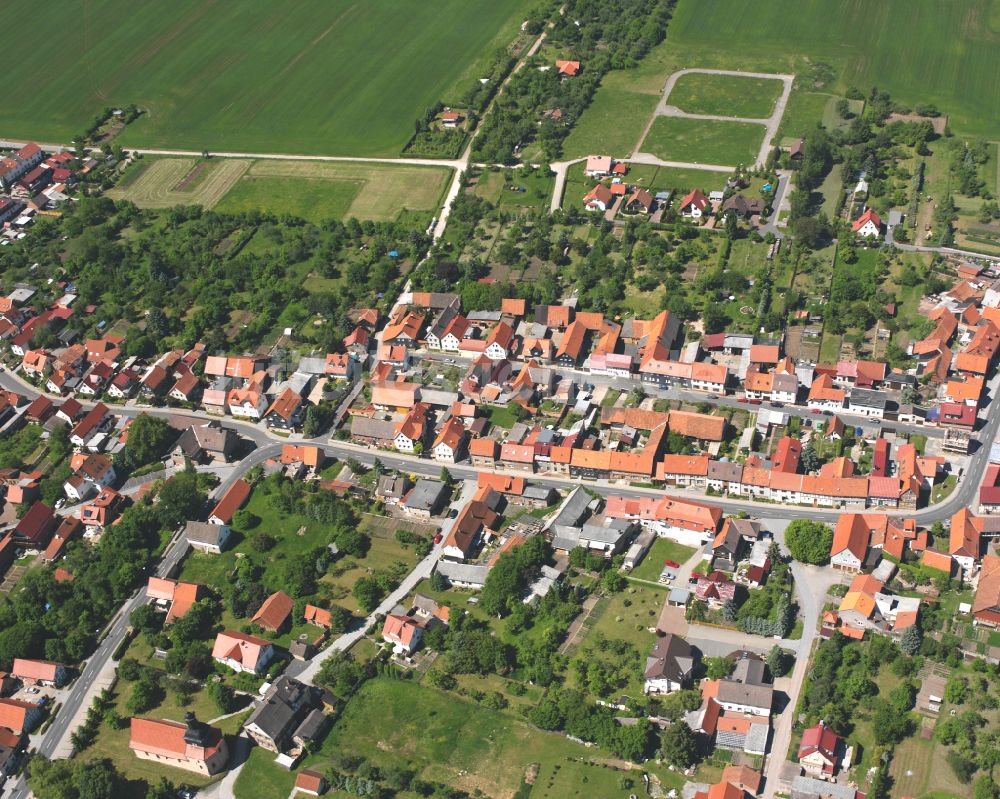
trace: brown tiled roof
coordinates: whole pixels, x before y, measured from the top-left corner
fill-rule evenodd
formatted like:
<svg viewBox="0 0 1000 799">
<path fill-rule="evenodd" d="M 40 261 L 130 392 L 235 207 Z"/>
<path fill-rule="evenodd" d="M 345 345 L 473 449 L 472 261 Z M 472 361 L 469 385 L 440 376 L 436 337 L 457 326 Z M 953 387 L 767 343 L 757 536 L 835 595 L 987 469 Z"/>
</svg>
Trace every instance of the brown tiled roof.
<svg viewBox="0 0 1000 799">
<path fill-rule="evenodd" d="M 290 615 L 294 604 L 293 600 L 282 591 L 277 591 L 266 599 L 252 619 L 252 622 L 269 631 L 274 632 L 280 629 Z"/>
</svg>

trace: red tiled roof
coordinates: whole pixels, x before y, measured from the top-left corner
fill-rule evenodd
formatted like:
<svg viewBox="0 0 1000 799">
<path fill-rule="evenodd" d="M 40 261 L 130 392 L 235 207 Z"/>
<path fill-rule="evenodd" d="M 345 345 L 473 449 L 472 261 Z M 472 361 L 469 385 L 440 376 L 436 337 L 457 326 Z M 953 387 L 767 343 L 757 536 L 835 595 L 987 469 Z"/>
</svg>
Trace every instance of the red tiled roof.
<svg viewBox="0 0 1000 799">
<path fill-rule="evenodd" d="M 251 492 L 251 486 L 240 478 L 225 493 L 209 516 L 218 518 L 224 524 L 229 524 L 234 513 L 245 503 Z"/>
<path fill-rule="evenodd" d="M 253 617 L 252 622 L 271 632 L 277 632 L 287 620 L 291 613 L 294 603 L 288 595 L 281 591 L 277 591 L 267 598 Z"/>
</svg>

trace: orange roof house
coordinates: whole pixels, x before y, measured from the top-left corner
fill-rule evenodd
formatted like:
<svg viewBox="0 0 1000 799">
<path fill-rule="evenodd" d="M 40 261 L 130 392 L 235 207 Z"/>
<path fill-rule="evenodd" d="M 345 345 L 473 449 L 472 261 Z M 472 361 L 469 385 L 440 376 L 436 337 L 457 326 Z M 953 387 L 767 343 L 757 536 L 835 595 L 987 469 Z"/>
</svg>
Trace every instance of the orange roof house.
<svg viewBox="0 0 1000 799">
<path fill-rule="evenodd" d="M 236 670 L 259 673 L 273 657 L 273 647 L 270 642 L 258 637 L 230 630 L 219 633 L 215 640 L 212 653 L 212 658 Z"/>
<path fill-rule="evenodd" d="M 723 417 L 684 411 L 670 411 L 668 426 L 670 431 L 675 432 L 683 436 L 705 441 L 721 441 L 725 432 L 726 419 Z"/>
<path fill-rule="evenodd" d="M 564 76 L 572 77 L 577 75 L 581 68 L 581 62 L 577 60 L 556 60 L 555 64 L 558 71 L 559 75 Z"/>
<path fill-rule="evenodd" d="M 204 587 L 194 583 L 180 582 L 176 580 L 151 576 L 148 581 L 146 593 L 148 598 L 171 603 L 166 618 L 167 624 L 183 616 L 190 610 L 194 603 L 205 596 Z"/>
<path fill-rule="evenodd" d="M 315 625 L 329 629 L 332 625 L 332 619 L 330 611 L 307 603 L 304 608 L 303 616 L 306 621 Z"/>
<path fill-rule="evenodd" d="M 385 617 L 382 633 L 383 640 L 403 648 L 408 652 L 412 652 L 419 642 L 422 632 L 422 626 L 411 617 L 390 614 Z"/>
<path fill-rule="evenodd" d="M 240 509 L 247 500 L 251 492 L 251 485 L 241 479 L 235 482 L 225 493 L 211 513 L 209 519 L 212 523 L 225 525 L 230 523 L 236 510 Z"/>
<path fill-rule="evenodd" d="M 277 591 L 266 599 L 252 619 L 252 623 L 256 624 L 262 628 L 271 632 L 277 632 L 283 627 L 290 617 L 294 603 L 288 595 L 281 591 Z"/>
</svg>

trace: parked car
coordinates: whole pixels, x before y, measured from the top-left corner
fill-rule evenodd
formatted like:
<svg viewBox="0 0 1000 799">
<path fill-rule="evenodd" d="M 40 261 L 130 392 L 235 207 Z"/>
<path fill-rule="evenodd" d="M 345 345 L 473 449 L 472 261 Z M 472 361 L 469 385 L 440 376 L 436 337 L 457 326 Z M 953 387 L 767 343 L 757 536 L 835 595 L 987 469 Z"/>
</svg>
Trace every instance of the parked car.
<svg viewBox="0 0 1000 799">
<path fill-rule="evenodd" d="M 665 566 L 675 569 L 679 568 L 680 564 L 675 561 L 667 559 L 669 560 L 665 560 Z"/>
<path fill-rule="evenodd" d="M 434 544 L 438 544 L 442 541 L 442 537 L 441 533 L 436 533 L 433 538 L 433 542 Z"/>
</svg>

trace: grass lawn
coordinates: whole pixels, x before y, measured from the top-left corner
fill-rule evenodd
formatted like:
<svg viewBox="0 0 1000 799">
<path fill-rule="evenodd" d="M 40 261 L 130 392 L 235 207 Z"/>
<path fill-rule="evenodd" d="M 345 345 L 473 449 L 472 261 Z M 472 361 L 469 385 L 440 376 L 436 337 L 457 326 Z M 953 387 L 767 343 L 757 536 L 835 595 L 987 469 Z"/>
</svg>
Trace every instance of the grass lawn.
<svg viewBox="0 0 1000 799">
<path fill-rule="evenodd" d="M 594 620 L 589 629 L 588 636 L 601 635 L 609 639 L 623 639 L 636 646 L 644 656 L 652 644 L 656 634 L 648 630 L 656 626 L 665 597 L 661 589 L 650 586 L 631 584 L 625 590 L 610 597 L 601 599 L 592 617 Z"/>
<path fill-rule="evenodd" d="M 237 799 L 249 799 L 264 798 L 282 799 L 289 796 L 295 781 L 296 773 L 274 764 L 276 754 L 255 746 L 251 751 L 245 764 L 234 784 L 234 793 Z"/>
<path fill-rule="evenodd" d="M 722 122 L 672 117 L 657 117 L 641 147 L 642 151 L 651 153 L 665 160 L 728 166 L 734 166 L 741 163 L 748 164 L 755 162 L 764 133 L 764 127 L 753 123 Z"/>
<path fill-rule="evenodd" d="M 515 424 L 517 420 L 513 413 L 508 408 L 500 406 L 494 406 L 489 409 L 489 418 L 491 425 L 504 428 L 509 429 Z"/>
<path fill-rule="evenodd" d="M 670 167 L 660 167 L 656 175 L 656 189 L 670 189 L 682 194 L 695 188 L 701 188 L 707 192 L 723 186 L 727 177 L 726 173 L 707 170 Z"/>
<path fill-rule="evenodd" d="M 826 0 L 779 0 L 763 5 L 748 4 L 739 0 L 680 0 L 672 19 L 667 41 L 677 62 L 686 66 L 792 72 L 803 89 L 841 94 L 852 86 L 866 93 L 873 85 L 892 93 L 893 99 L 904 104 L 933 103 L 946 115 L 953 130 L 969 135 L 995 138 L 1000 132 L 1000 84 L 994 79 L 1000 68 L 1000 10 L 991 0 L 953 0 L 947 4 L 929 0 L 890 0 L 877 4 L 859 0 L 831 3 Z"/>
<path fill-rule="evenodd" d="M 352 216 L 362 220 L 392 221 L 405 211 L 421 212 L 430 216 L 436 211 L 452 173 L 445 168 L 360 163 L 281 161 L 255 161 L 219 202 L 216 211 L 237 213 L 256 210 L 278 214 L 286 213 L 313 221 L 331 218 L 344 219 Z"/>
<path fill-rule="evenodd" d="M 780 80 L 699 73 L 693 73 L 680 76 L 666 101 L 688 113 L 753 118 L 767 118 L 772 114 L 776 101 L 780 97 L 783 85 Z"/>
<path fill-rule="evenodd" d="M 610 154 L 620 158 L 632 153 L 646 122 L 655 109 L 658 99 L 657 94 L 645 94 L 625 89 L 610 90 L 605 88 L 611 81 L 612 72 L 598 90 L 590 108 L 583 114 L 564 144 L 563 151 L 568 158 L 598 153 Z"/>
<path fill-rule="evenodd" d="M 830 94 L 817 92 L 801 91 L 796 87 L 790 95 L 778 132 L 779 139 L 795 139 L 803 136 L 816 127 L 823 118 L 828 101 L 835 98 Z"/>
<path fill-rule="evenodd" d="M 133 202 L 140 207 L 166 208 L 181 204 L 196 204 L 227 213 L 255 211 L 277 214 L 289 214 L 317 222 L 330 218 L 344 219 L 352 216 L 363 220 L 390 221 L 409 211 L 430 217 L 437 210 L 451 176 L 450 170 L 444 168 L 363 163 L 225 159 L 164 158 L 146 157 L 125 174 L 131 179 L 108 192 L 108 196 Z"/>
<path fill-rule="evenodd" d="M 149 112 L 120 136 L 125 145 L 174 148 L 358 155 L 397 155 L 413 132 L 413 122 L 435 101 L 456 102 L 484 72 L 496 49 L 514 39 L 529 3 L 445 0 L 432 7 L 414 0 L 328 3 L 320 0 L 247 0 L 241 3 L 215 3 L 208 0 L 178 0 L 166 10 L 158 4 L 135 4 L 126 0 L 106 0 L 81 7 L 67 2 L 51 2 L 37 9 L 32 24 L 48 32 L 46 48 L 8 27 L 2 41 L 11 67 L 4 136 L 65 142 L 79 134 L 104 107 L 133 103 Z"/>
<path fill-rule="evenodd" d="M 671 560 L 682 564 L 694 553 L 694 549 L 678 543 L 668 538 L 658 538 L 653 544 L 646 556 L 636 568 L 630 573 L 630 577 L 656 582 L 664 566 L 664 560 Z"/>
</svg>

